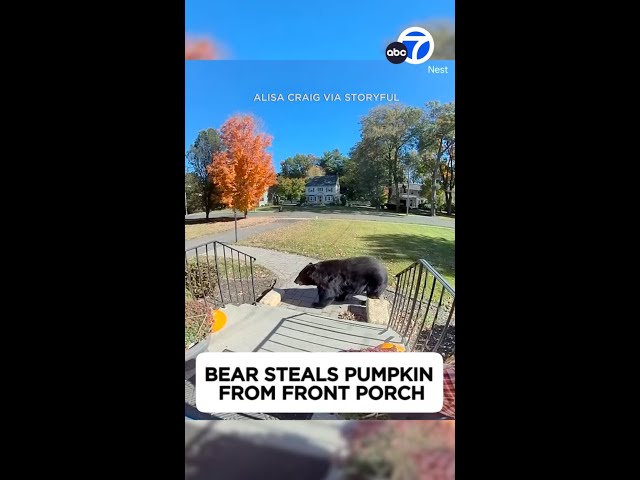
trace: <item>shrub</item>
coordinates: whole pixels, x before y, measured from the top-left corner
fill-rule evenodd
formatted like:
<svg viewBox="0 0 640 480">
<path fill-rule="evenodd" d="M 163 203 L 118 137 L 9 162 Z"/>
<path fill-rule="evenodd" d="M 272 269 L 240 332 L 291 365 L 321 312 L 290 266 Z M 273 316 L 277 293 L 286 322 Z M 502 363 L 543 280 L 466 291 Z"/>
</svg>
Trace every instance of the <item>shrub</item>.
<svg viewBox="0 0 640 480">
<path fill-rule="evenodd" d="M 217 284 L 217 280 L 215 266 L 212 264 L 207 265 L 206 260 L 202 260 L 197 263 L 195 259 L 190 261 L 185 268 L 185 290 L 189 292 L 193 298 L 203 298 L 206 296 L 213 296 Z"/>
<path fill-rule="evenodd" d="M 363 480 L 384 478 L 402 480 L 453 480 L 455 476 L 455 444 L 454 421 L 386 421 L 357 422 L 348 434 L 349 450 L 343 464 L 346 480 Z"/>
<path fill-rule="evenodd" d="M 341 195 L 340 200 L 340 202 L 342 206 L 346 206 L 347 202 L 347 198 L 346 195 Z"/>
<path fill-rule="evenodd" d="M 185 299 L 185 350 L 202 340 L 210 333 L 213 319 L 213 313 L 211 309 L 206 306 L 204 302 L 191 299 Z"/>
</svg>

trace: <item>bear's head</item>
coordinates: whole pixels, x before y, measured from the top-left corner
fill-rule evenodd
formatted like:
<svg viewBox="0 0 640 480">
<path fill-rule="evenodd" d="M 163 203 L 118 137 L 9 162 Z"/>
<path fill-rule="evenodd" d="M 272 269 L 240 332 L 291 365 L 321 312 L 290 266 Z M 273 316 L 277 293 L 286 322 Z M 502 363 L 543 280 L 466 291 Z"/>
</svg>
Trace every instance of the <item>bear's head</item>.
<svg viewBox="0 0 640 480">
<path fill-rule="evenodd" d="M 316 285 L 315 275 L 316 271 L 316 265 L 312 263 L 308 263 L 298 275 L 294 281 L 295 284 L 300 285 Z"/>
</svg>

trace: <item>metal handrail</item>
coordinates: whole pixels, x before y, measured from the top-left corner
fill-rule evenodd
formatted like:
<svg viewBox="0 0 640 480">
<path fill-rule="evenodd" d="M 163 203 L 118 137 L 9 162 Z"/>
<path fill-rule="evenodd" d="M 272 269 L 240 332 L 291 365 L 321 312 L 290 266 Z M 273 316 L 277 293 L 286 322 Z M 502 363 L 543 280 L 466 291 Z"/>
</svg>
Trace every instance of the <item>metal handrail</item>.
<svg viewBox="0 0 640 480">
<path fill-rule="evenodd" d="M 256 260 L 256 258 L 250 255 L 240 251 L 229 245 L 225 243 L 219 241 L 213 240 L 214 241 L 210 241 L 204 242 L 188 248 L 185 248 L 185 253 L 186 253 L 190 250 L 192 250 L 200 248 L 205 246 L 209 244 L 219 244 L 224 246 L 236 252 L 246 256 L 252 259 L 252 260 Z"/>
<path fill-rule="evenodd" d="M 388 327 L 396 331 L 401 337 L 408 351 L 429 351 L 441 353 L 445 359 L 453 355 L 455 351 L 455 322 L 454 318 L 455 304 L 455 290 L 441 274 L 425 259 L 419 259 L 395 275 L 396 284 Z"/>
<path fill-rule="evenodd" d="M 443 285 L 451 294 L 455 296 L 455 288 L 451 287 L 447 280 L 431 265 L 424 259 L 417 260 L 426 267 Z"/>
<path fill-rule="evenodd" d="M 185 249 L 185 289 L 195 295 L 199 293 L 198 286 L 204 284 L 203 280 L 209 280 L 207 284 L 210 288 L 206 293 L 203 285 L 201 298 L 205 304 L 210 304 L 214 308 L 224 307 L 233 300 L 235 291 L 235 303 L 247 303 L 256 304 L 255 283 L 253 265 L 256 258 L 219 241 L 209 241 Z M 194 279 L 189 266 L 189 253 L 193 253 L 195 257 L 196 273 Z M 215 278 L 217 285 L 212 282 L 211 259 L 215 266 Z M 244 260 L 245 275 L 243 276 L 241 254 Z M 204 249 L 204 254 L 199 253 L 198 249 Z M 206 276 L 202 271 L 205 266 Z M 220 297 L 217 298 L 216 287 Z M 247 298 L 249 292 L 251 298 Z M 221 249 L 222 253 L 217 252 Z"/>
</svg>

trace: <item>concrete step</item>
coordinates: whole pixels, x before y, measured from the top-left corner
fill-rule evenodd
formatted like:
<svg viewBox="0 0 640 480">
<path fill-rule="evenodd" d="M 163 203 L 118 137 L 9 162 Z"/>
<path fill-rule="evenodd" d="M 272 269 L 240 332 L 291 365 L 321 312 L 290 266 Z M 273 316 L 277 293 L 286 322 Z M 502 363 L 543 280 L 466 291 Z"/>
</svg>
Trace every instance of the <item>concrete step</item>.
<svg viewBox="0 0 640 480">
<path fill-rule="evenodd" d="M 280 307 L 244 304 L 224 311 L 228 314 L 227 325 L 211 337 L 209 351 L 237 351 L 302 352 L 338 351 L 371 347 L 386 342 L 401 343 L 401 338 L 399 334 L 383 325 L 374 325 L 362 322 L 330 318 L 322 315 L 302 312 Z"/>
</svg>

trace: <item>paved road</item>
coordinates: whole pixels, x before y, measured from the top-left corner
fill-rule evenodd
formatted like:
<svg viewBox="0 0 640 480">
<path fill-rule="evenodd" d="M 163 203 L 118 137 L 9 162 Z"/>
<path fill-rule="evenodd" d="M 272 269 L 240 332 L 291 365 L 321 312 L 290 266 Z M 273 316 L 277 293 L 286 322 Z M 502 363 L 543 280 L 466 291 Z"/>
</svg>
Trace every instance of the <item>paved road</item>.
<svg viewBox="0 0 640 480">
<path fill-rule="evenodd" d="M 263 217 L 287 219 L 303 218 L 313 218 L 318 217 L 324 219 L 359 220 L 370 220 L 413 224 L 428 225 L 455 228 L 455 220 L 447 217 L 433 217 L 414 215 L 405 216 L 405 214 L 367 209 L 364 209 L 351 212 L 329 211 L 325 210 L 311 211 L 287 211 L 285 206 L 285 211 L 281 212 L 274 212 L 258 211 L 249 213 L 249 217 Z M 233 212 L 228 210 L 210 212 L 210 218 L 215 217 L 233 217 Z M 185 216 L 185 219 L 192 219 L 205 218 L 205 213 L 196 213 Z"/>
</svg>

